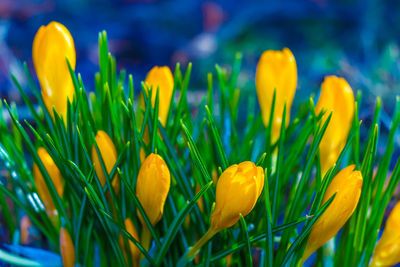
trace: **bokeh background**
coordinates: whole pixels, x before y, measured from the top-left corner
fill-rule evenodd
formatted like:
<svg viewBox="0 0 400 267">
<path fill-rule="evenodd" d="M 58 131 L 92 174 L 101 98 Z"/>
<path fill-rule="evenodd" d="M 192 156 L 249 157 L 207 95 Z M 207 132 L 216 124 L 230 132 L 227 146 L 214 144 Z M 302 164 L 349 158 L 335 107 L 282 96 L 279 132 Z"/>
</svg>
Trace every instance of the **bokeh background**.
<svg viewBox="0 0 400 267">
<path fill-rule="evenodd" d="M 189 89 L 189 101 L 200 101 L 200 94 L 205 91 L 207 72 L 215 72 L 215 63 L 229 70 L 237 52 L 242 53 L 242 69 L 237 84 L 241 91 L 241 100 L 245 106 L 248 95 L 255 94 L 254 78 L 257 61 L 264 50 L 290 48 L 295 56 L 299 73 L 298 84 L 292 113 L 312 95 L 318 96 L 320 85 L 325 75 L 338 75 L 346 78 L 355 92 L 362 91 L 362 101 L 359 117 L 367 127 L 373 115 L 377 95 L 381 97 L 383 104 L 381 137 L 386 135 L 389 128 L 396 97 L 400 92 L 400 0 L 281 0 L 267 1 L 256 0 L 236 1 L 228 0 L 216 1 L 180 0 L 0 0 L 0 97 L 17 103 L 20 118 L 29 119 L 30 115 L 12 81 L 10 73 L 14 74 L 29 96 L 29 91 L 23 70 L 23 61 L 27 62 L 33 74 L 32 43 L 38 28 L 54 20 L 62 23 L 69 29 L 74 39 L 77 53 L 77 72 L 81 73 L 86 88 L 92 91 L 94 87 L 94 75 L 98 70 L 98 33 L 103 30 L 107 31 L 110 52 L 117 58 L 117 69 L 126 69 L 133 77 L 136 91 L 140 91 L 140 82 L 145 79 L 147 72 L 155 65 L 169 65 L 173 71 L 178 61 L 185 68 L 188 62 L 192 62 L 193 66 Z M 400 147 L 400 134 L 396 142 Z"/>
<path fill-rule="evenodd" d="M 354 90 L 363 90 L 363 103 L 373 102 L 378 95 L 383 98 L 386 110 L 390 110 L 394 103 L 394 96 L 400 92 L 399 82 L 400 0 L 331 0 L 243 1 L 216 1 L 180 0 L 176 1 L 104 0 L 0 0 L 0 96 L 19 102 L 19 98 L 9 74 L 13 73 L 23 84 L 22 62 L 26 60 L 32 69 L 31 45 L 35 34 L 39 27 L 55 20 L 65 24 L 74 38 L 77 51 L 77 71 L 81 73 L 87 88 L 94 87 L 93 75 L 98 69 L 98 60 L 97 40 L 99 31 L 106 30 L 108 34 L 110 50 L 117 57 L 118 68 L 123 68 L 133 74 L 137 88 L 149 69 L 155 65 L 168 65 L 173 68 L 177 62 L 194 64 L 190 86 L 192 90 L 200 90 L 205 87 L 207 72 L 213 71 L 216 63 L 224 66 L 232 63 L 236 52 L 243 53 L 243 65 L 239 85 L 254 88 L 254 76 L 257 60 L 265 49 L 281 49 L 288 46 L 293 52 L 298 64 L 299 82 L 296 100 L 307 99 L 312 92 L 317 92 L 324 75 L 335 74 L 346 78 Z"/>
</svg>

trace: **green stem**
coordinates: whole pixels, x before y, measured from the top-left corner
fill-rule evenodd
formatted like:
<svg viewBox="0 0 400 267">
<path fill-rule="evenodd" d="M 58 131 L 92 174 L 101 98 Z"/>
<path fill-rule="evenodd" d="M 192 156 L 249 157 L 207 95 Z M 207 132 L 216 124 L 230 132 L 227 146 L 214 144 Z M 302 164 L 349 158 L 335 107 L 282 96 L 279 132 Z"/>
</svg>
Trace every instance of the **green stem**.
<svg viewBox="0 0 400 267">
<path fill-rule="evenodd" d="M 143 225 L 142 232 L 141 243 L 143 247 L 146 251 L 149 251 L 150 246 L 151 242 L 151 234 L 149 228 L 148 229 L 147 225 Z"/>
<path fill-rule="evenodd" d="M 211 239 L 218 231 L 210 227 L 208 231 L 202 236 L 200 240 L 197 241 L 189 251 L 187 257 L 187 258 L 191 258 L 195 255 L 197 251 L 201 249 L 201 247 Z"/>
</svg>

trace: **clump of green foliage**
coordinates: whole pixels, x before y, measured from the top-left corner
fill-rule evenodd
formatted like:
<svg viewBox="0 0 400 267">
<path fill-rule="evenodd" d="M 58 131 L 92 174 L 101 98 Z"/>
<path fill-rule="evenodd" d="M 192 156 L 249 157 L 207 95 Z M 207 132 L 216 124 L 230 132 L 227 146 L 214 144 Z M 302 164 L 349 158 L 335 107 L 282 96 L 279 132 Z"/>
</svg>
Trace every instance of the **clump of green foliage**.
<svg viewBox="0 0 400 267">
<path fill-rule="evenodd" d="M 359 121 L 358 110 L 361 103 L 361 93 L 357 94 L 354 122 L 346 145 L 337 162 L 323 178 L 321 174 L 318 146 L 329 122 L 322 123 L 321 114 L 315 115 L 313 98 L 302 104 L 287 128 L 282 127 L 279 141 L 270 143 L 271 129 L 264 127 L 256 102 L 255 91 L 241 96 L 236 88 L 242 55 L 237 54 L 230 71 L 217 65 L 215 71 L 206 75 L 207 88 L 199 106 L 193 106 L 188 100 L 190 76 L 193 66 L 189 63 L 184 70 L 178 62 L 174 72 L 174 90 L 166 126 L 162 126 L 158 121 L 157 108 L 153 108 L 145 94 L 144 123 L 139 127 L 137 121 L 137 104 L 139 97 L 134 93 L 133 76 L 116 70 L 115 58 L 108 52 L 106 32 L 99 34 L 99 71 L 96 75 L 94 92 L 89 93 L 80 75 L 71 71 L 75 89 L 75 98 L 68 106 L 68 113 L 66 123 L 57 114 L 53 120 L 43 102 L 40 92 L 25 63 L 25 73 L 37 105 L 30 100 L 14 76 L 16 86 L 32 114 L 32 120 L 19 120 L 17 107 L 4 101 L 0 109 L 5 115 L 0 120 L 0 167 L 7 169 L 7 178 L 0 183 L 0 205 L 5 224 L 11 238 L 19 233 L 20 210 L 26 214 L 34 225 L 43 235 L 43 247 L 59 254 L 59 231 L 40 204 L 32 174 L 32 161 L 41 164 L 36 151 L 38 147 L 45 147 L 60 170 L 65 180 L 64 198 L 59 197 L 49 177 L 44 175 L 63 226 L 69 229 L 73 240 L 77 263 L 84 266 L 123 266 L 127 264 L 118 241 L 120 234 L 137 245 L 143 254 L 141 264 L 151 266 L 167 266 L 188 265 L 220 266 L 229 263 L 234 266 L 295 266 L 299 262 L 312 227 L 332 201 L 321 205 L 321 199 L 334 175 L 344 166 L 354 163 L 363 176 L 362 192 L 357 208 L 342 230 L 327 247 L 319 248 L 315 261 L 322 264 L 329 262 L 336 266 L 366 266 L 370 260 L 381 228 L 385 210 L 400 179 L 398 161 L 392 169 L 396 132 L 400 123 L 400 100 L 396 99 L 391 128 L 385 141 L 379 139 L 381 103 L 377 98 L 374 115 L 369 126 Z M 222 231 L 206 244 L 194 259 L 186 259 L 187 251 L 206 231 L 210 224 L 209 218 L 215 201 L 215 180 L 229 165 L 247 160 L 252 161 L 265 169 L 265 184 L 263 192 L 251 213 L 234 226 Z M 156 152 L 164 159 L 171 173 L 171 186 L 161 221 L 154 227 L 146 220 L 154 242 L 148 252 L 125 230 L 123 219 L 130 217 L 140 233 L 141 225 L 136 215 L 137 211 L 147 218 L 135 194 L 136 181 L 141 164 L 140 155 L 141 147 L 147 153 Z M 117 148 L 118 156 L 117 162 L 110 174 L 106 174 L 107 182 L 117 173 L 121 179 L 121 190 L 117 197 L 108 186 L 100 187 L 90 155 L 96 132 L 101 129 L 108 133 Z M 33 265 L 42 261 L 22 252 L 23 256 L 0 254 L 0 259 L 17 264 L 27 261 Z M 150 141 L 147 146 L 142 139 L 148 127 Z M 379 141 L 384 143 L 384 152 L 376 153 Z M 114 208 L 106 198 L 110 191 Z M 360 132 L 367 132 L 366 138 L 361 138 Z M 7 200 L 11 200 L 15 205 L 9 206 Z M 203 203 L 200 210 L 199 201 Z"/>
</svg>

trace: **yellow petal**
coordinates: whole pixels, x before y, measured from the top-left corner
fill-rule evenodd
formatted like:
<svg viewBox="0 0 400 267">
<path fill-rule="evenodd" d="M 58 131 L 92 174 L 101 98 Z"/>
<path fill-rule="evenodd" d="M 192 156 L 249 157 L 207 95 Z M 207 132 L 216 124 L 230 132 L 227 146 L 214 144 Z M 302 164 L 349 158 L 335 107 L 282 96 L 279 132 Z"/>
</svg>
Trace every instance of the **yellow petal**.
<svg viewBox="0 0 400 267">
<path fill-rule="evenodd" d="M 347 138 L 351 127 L 354 115 L 354 96 L 351 88 L 345 79 L 334 76 L 326 76 L 321 86 L 321 93 L 315 109 L 317 114 L 324 110 L 326 111 L 321 122 L 325 122 L 330 113 L 332 112 L 332 116 L 328 126 L 319 146 L 320 152 L 322 175 L 324 175 L 337 160 L 346 143 Z"/>
<path fill-rule="evenodd" d="M 133 266 L 135 267 L 139 266 L 140 254 L 141 253 L 137 246 L 132 242 L 133 241 L 128 240 L 129 245 L 129 249 L 133 263 Z M 135 227 L 133 223 L 130 218 L 126 218 L 124 222 L 126 230 L 132 237 L 138 241 L 140 241 L 139 236 Z M 125 244 L 123 239 L 122 234 L 120 234 L 119 241 L 119 243 L 125 257 L 126 259 L 126 253 Z"/>
<path fill-rule="evenodd" d="M 136 186 L 136 194 L 148 217 L 153 226 L 161 219 L 165 202 L 170 188 L 170 173 L 168 167 L 162 158 L 159 155 L 151 153 L 144 161 L 139 171 Z M 139 211 L 137 213 L 143 226 L 145 223 Z"/>
<path fill-rule="evenodd" d="M 191 259 L 201 247 L 219 231 L 232 226 L 240 219 L 240 214 L 245 217 L 253 209 L 260 195 L 264 185 L 264 172 L 262 168 L 249 161 L 245 161 L 237 165 L 237 164 L 230 166 L 223 172 L 218 180 L 216 188 L 216 197 L 215 208 L 211 215 L 211 225 L 207 232 L 197 241 L 189 251 L 186 257 Z"/>
<path fill-rule="evenodd" d="M 64 184 L 64 180 L 58 168 L 51 157 L 48 153 L 45 148 L 41 147 L 37 150 L 38 155 L 46 170 L 51 179 L 56 190 L 58 195 L 61 197 L 63 196 Z M 46 209 L 47 213 L 51 216 L 55 215 L 56 211 L 54 203 L 42 174 L 37 166 L 34 162 L 33 167 L 33 173 L 36 189 L 37 187 L 37 192 Z"/>
<path fill-rule="evenodd" d="M 371 266 L 391 266 L 395 265 L 400 262 L 400 207 L 400 202 L 398 202 L 393 209 L 390 214 L 387 220 L 382 236 L 377 244 L 375 248 Z"/>
<path fill-rule="evenodd" d="M 96 135 L 95 138 L 98 147 L 106 168 L 108 174 L 110 174 L 116 162 L 118 157 L 117 152 L 115 146 L 113 142 L 106 132 L 99 130 Z M 94 144 L 93 143 L 92 150 L 92 160 L 95 167 L 95 171 L 99 179 L 102 186 L 104 186 L 106 182 L 106 178 L 104 174 L 98 154 Z M 118 193 L 120 189 L 120 183 L 118 174 L 116 173 L 112 180 L 112 185 L 116 193 Z"/>
<path fill-rule="evenodd" d="M 273 143 L 279 139 L 283 112 L 285 101 L 286 103 L 286 127 L 288 126 L 290 118 L 290 112 L 297 85 L 297 68 L 295 59 L 292 53 L 288 48 L 285 48 L 281 51 L 267 50 L 262 55 L 258 63 L 256 73 L 255 79 L 258 99 L 260 104 L 263 122 L 266 128 L 269 124 L 270 115 L 272 104 L 274 91 L 276 90 L 275 107 L 273 119 L 271 138 Z"/>
<path fill-rule="evenodd" d="M 336 196 L 330 205 L 314 225 L 310 234 L 303 257 L 303 262 L 315 251 L 326 243 L 337 234 L 337 233 L 347 221 L 354 211 L 358 203 L 361 192 L 362 184 L 363 180 L 360 171 L 354 171 L 355 166 L 351 165 L 340 171 L 332 180 L 325 193 L 322 203 L 326 203 L 336 192 Z"/>
<path fill-rule="evenodd" d="M 72 79 L 67 64 L 66 59 L 67 57 L 73 70 L 75 69 L 76 57 L 74 43 L 73 39 L 67 28 L 61 24 L 53 21 L 46 26 L 41 26 L 34 38 L 32 50 L 33 61 L 41 88 L 43 100 L 51 116 L 53 116 L 53 106 L 60 116 L 64 117 L 64 121 L 66 121 L 67 103 L 68 98 L 72 103 L 74 93 L 74 89 Z"/>
<path fill-rule="evenodd" d="M 246 216 L 253 208 L 262 190 L 264 183 L 264 173 L 261 167 L 256 167 L 254 163 L 247 161 L 248 162 L 243 162 L 238 165 L 233 165 L 226 169 L 221 175 L 217 183 L 216 190 L 216 202 L 214 211 L 212 212 L 211 219 L 212 228 L 218 231 L 229 227 L 236 223 L 239 219 L 239 215 Z"/>
<path fill-rule="evenodd" d="M 75 251 L 73 243 L 69 233 L 65 228 L 62 228 L 60 232 L 59 242 L 60 244 L 60 249 L 62 257 L 63 265 L 65 267 L 73 267 L 75 264 Z"/>
<path fill-rule="evenodd" d="M 151 103 L 154 108 L 157 92 L 158 89 L 159 99 L 159 108 L 158 115 L 161 123 L 165 128 L 171 100 L 174 86 L 174 79 L 171 71 L 168 66 L 164 66 L 160 67 L 156 66 L 151 69 L 146 78 L 145 81 L 148 96 L 150 91 L 152 88 L 152 92 Z M 143 97 L 141 97 L 142 107 L 144 109 Z"/>
</svg>

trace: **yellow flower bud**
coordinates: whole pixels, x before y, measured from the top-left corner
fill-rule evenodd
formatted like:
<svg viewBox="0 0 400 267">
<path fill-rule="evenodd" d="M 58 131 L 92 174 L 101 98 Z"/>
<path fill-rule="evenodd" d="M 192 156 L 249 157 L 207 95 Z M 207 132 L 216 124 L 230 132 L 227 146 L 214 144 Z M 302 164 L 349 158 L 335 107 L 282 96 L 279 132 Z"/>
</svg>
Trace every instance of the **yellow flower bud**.
<svg viewBox="0 0 400 267">
<path fill-rule="evenodd" d="M 61 228 L 59 240 L 60 245 L 60 249 L 62 257 L 63 265 L 65 267 L 73 267 L 75 264 L 75 249 L 69 233 L 65 228 Z"/>
<path fill-rule="evenodd" d="M 141 254 L 139 249 L 138 248 L 132 241 L 128 240 L 130 253 L 131 255 L 133 266 L 135 267 L 139 266 L 140 254 Z M 134 225 L 130 218 L 126 218 L 124 222 L 126 230 L 130 235 L 138 241 L 140 241 L 138 234 Z M 124 240 L 123 239 L 122 234 L 120 234 L 119 241 L 120 246 L 123 252 L 125 258 L 127 261 L 127 258 Z"/>
<path fill-rule="evenodd" d="M 38 194 L 45 207 L 47 213 L 52 220 L 55 225 L 59 224 L 58 223 L 58 215 L 52 198 L 48 189 L 45 181 L 37 165 L 34 162 L 33 167 L 33 173 L 34 179 Z M 44 147 L 40 147 L 37 151 L 39 157 L 52 181 L 58 195 L 61 197 L 63 196 L 64 184 L 64 180 L 58 168 L 51 157 L 48 153 Z"/>
<path fill-rule="evenodd" d="M 74 88 L 71 76 L 67 65 L 66 58 L 68 59 L 72 69 L 75 70 L 76 56 L 73 38 L 67 28 L 61 24 L 53 21 L 46 26 L 41 26 L 34 38 L 32 52 L 34 65 L 41 88 L 43 100 L 49 113 L 54 117 L 53 106 L 58 113 L 66 122 L 67 104 L 67 99 L 72 103 L 74 92 Z"/>
<path fill-rule="evenodd" d="M 151 224 L 154 225 L 158 223 L 162 217 L 164 206 L 170 187 L 170 172 L 164 160 L 158 154 L 151 153 L 143 162 L 139 171 L 136 184 L 136 195 L 142 206 Z M 143 227 L 142 230 L 142 244 L 145 249 L 148 250 L 150 245 L 151 237 L 149 230 L 141 214 L 138 209 L 137 213 L 140 221 Z"/>
<path fill-rule="evenodd" d="M 115 165 L 118 157 L 117 152 L 115 146 L 113 142 L 106 132 L 101 130 L 96 133 L 95 139 L 106 168 L 108 174 L 110 174 Z M 95 146 L 93 143 L 92 150 L 92 160 L 95 167 L 95 171 L 99 179 L 100 183 L 103 187 L 106 183 L 106 178 L 103 171 L 100 160 Z M 112 179 L 112 186 L 115 192 L 118 194 L 120 189 L 120 182 L 118 172 Z"/>
<path fill-rule="evenodd" d="M 230 227 L 236 223 L 240 218 L 239 214 L 246 216 L 254 207 L 260 195 L 264 185 L 264 170 L 260 167 L 256 167 L 254 163 L 248 161 L 240 163 L 239 165 L 233 165 L 226 169 L 221 175 L 217 183 L 216 190 L 216 201 L 215 208 L 211 215 L 211 227 L 218 231 Z"/>
<path fill-rule="evenodd" d="M 136 195 L 148 217 L 152 225 L 154 225 L 161 219 L 165 202 L 170 188 L 170 173 L 168 167 L 162 158 L 158 154 L 151 153 L 144 161 L 139 171 L 136 186 Z M 137 212 L 142 225 L 146 225 L 139 211 L 138 212 Z"/>
<path fill-rule="evenodd" d="M 326 76 L 321 86 L 321 93 L 315 109 L 317 115 L 324 110 L 326 111 L 323 117 L 322 122 L 324 123 L 331 112 L 332 112 L 332 116 L 328 126 L 319 146 L 320 154 L 322 175 L 324 176 L 329 169 L 337 160 L 346 143 L 347 138 L 352 124 L 354 113 L 355 103 L 352 89 L 344 78 L 340 78 L 335 76 Z"/>
<path fill-rule="evenodd" d="M 256 85 L 258 100 L 260 104 L 263 122 L 266 128 L 270 123 L 270 113 L 272 108 L 272 104 L 274 92 L 276 90 L 275 106 L 272 124 L 271 140 L 274 144 L 279 138 L 282 121 L 283 110 L 286 102 L 286 115 L 285 122 L 287 128 L 290 118 L 290 111 L 297 85 L 297 68 L 295 59 L 292 53 L 288 48 L 285 48 L 281 51 L 267 50 L 262 55 L 257 66 L 255 81 Z"/>
<path fill-rule="evenodd" d="M 393 209 L 390 214 L 387 220 L 382 236 L 376 246 L 375 249 L 371 265 L 369 265 L 374 267 L 381 266 L 391 266 L 395 265 L 400 262 L 400 202 L 398 202 Z"/>
<path fill-rule="evenodd" d="M 211 215 L 211 226 L 207 232 L 190 250 L 187 257 L 190 258 L 211 238 L 219 231 L 232 226 L 240 219 L 240 215 L 245 216 L 253 209 L 262 191 L 264 184 L 264 172 L 262 168 L 257 166 L 251 162 L 247 161 L 239 164 L 232 165 L 223 172 L 218 180 L 216 187 L 216 199 L 215 208 Z"/>
<path fill-rule="evenodd" d="M 332 180 L 325 193 L 322 204 L 326 203 L 336 192 L 334 199 L 326 210 L 317 221 L 314 225 L 309 236 L 302 260 L 303 262 L 315 251 L 326 243 L 337 234 L 337 233 L 347 221 L 354 211 L 358 203 L 361 191 L 363 181 L 362 176 L 360 171 L 354 171 L 355 165 L 350 165 L 339 172 Z"/>
<path fill-rule="evenodd" d="M 147 86 L 146 90 L 148 97 L 151 89 L 152 89 L 152 93 L 151 102 L 154 109 L 157 92 L 158 89 L 159 99 L 159 107 L 158 116 L 162 125 L 163 125 L 165 128 L 171 100 L 174 86 L 174 78 L 170 69 L 168 66 L 164 66 L 160 67 L 156 66 L 151 69 L 146 78 L 145 82 Z M 142 95 L 141 100 L 141 106 L 144 110 L 144 101 Z"/>
</svg>

